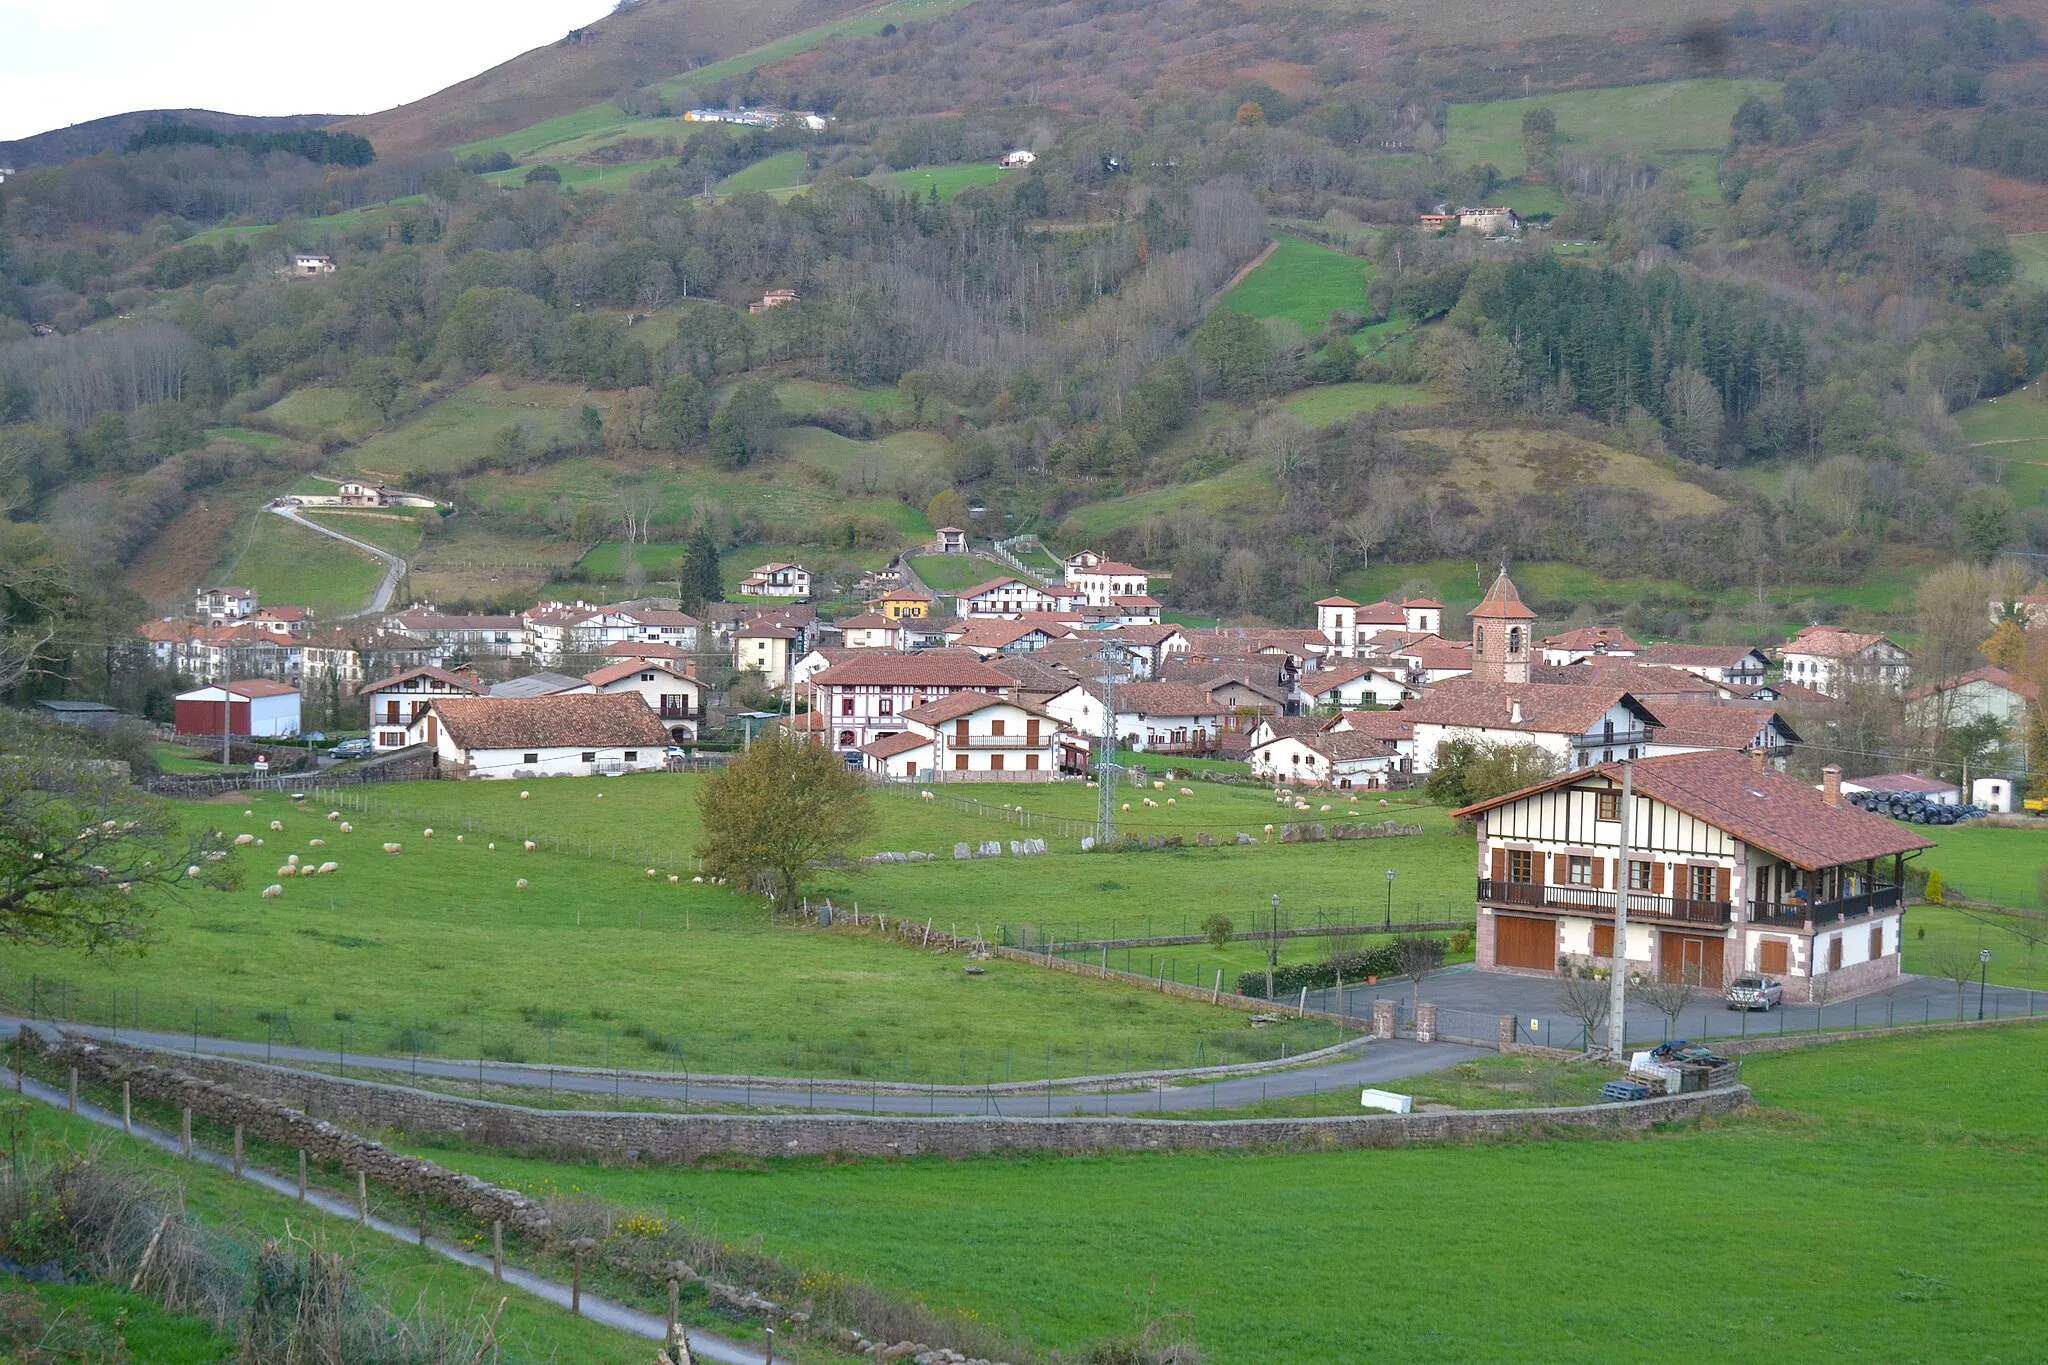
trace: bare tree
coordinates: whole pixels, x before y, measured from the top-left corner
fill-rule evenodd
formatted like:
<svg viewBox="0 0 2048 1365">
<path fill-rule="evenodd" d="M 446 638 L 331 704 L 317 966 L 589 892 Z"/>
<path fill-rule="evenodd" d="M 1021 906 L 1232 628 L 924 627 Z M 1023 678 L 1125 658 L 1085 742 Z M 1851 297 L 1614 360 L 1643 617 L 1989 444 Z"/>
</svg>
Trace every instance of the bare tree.
<svg viewBox="0 0 2048 1365">
<path fill-rule="evenodd" d="M 2043 941 L 2048 941 L 2048 913 L 2019 909 L 2008 911 L 2003 927 L 2025 944 L 2026 960 L 2029 971 L 2033 970 L 2036 950 Z M 2044 890 L 2048 890 L 2048 866 L 2040 870 L 2039 880 Z"/>
<path fill-rule="evenodd" d="M 1706 996 L 1702 986 L 1702 972 L 1698 966 L 1686 966 L 1675 977 L 1647 981 L 1637 987 L 1636 996 L 1665 1016 L 1668 1022 L 1668 1035 L 1673 1038 L 1678 1037 L 1680 1015 Z"/>
<path fill-rule="evenodd" d="M 1957 1019 L 1963 1016 L 1965 987 L 1978 977 L 1980 969 L 1979 949 L 1963 944 L 1954 944 L 1937 947 L 1926 959 L 1932 974 L 1953 982 L 1957 992 Z"/>
<path fill-rule="evenodd" d="M 1445 961 L 1447 946 L 1445 940 L 1425 937 L 1404 936 L 1396 939 L 1391 948 L 1398 973 L 1410 980 L 1415 1004 L 1420 1005 L 1419 990 L 1421 980 L 1430 972 L 1441 968 Z"/>
<path fill-rule="evenodd" d="M 1561 979 L 1561 1005 L 1567 1015 L 1582 1025 L 1585 1048 L 1589 1053 L 1595 1046 L 1595 1040 L 1606 1021 L 1611 1004 L 1610 984 L 1604 975 L 1598 975 L 1589 970 L 1568 971 Z"/>
</svg>

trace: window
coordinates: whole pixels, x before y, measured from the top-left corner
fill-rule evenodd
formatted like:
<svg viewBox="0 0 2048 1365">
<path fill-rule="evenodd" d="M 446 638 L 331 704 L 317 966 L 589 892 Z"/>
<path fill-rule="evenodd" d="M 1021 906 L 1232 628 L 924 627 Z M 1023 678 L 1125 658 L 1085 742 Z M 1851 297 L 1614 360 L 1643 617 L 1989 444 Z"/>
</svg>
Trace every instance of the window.
<svg viewBox="0 0 2048 1365">
<path fill-rule="evenodd" d="M 1614 926 L 1610 923 L 1593 925 L 1592 942 L 1592 952 L 1595 957 L 1611 959 L 1614 955 Z"/>
<path fill-rule="evenodd" d="M 839 742 L 841 746 L 851 746 L 854 742 L 854 732 L 850 730 L 842 730 L 839 734 Z"/>
<path fill-rule="evenodd" d="M 1758 943 L 1758 971 L 1768 976 L 1784 976 L 1788 972 L 1789 948 L 1787 941 L 1779 939 L 1767 939 Z"/>
<path fill-rule="evenodd" d="M 999 737 L 1005 735 L 1005 720 L 998 718 L 993 718 L 990 722 L 989 735 Z"/>
<path fill-rule="evenodd" d="M 539 761 L 539 757 L 538 753 L 527 752 L 523 754 L 523 763 L 527 765 L 536 765 Z"/>
<path fill-rule="evenodd" d="M 1869 959 L 1874 961 L 1884 956 L 1884 933 L 1882 924 L 1872 924 L 1869 930 L 1869 938 L 1868 955 Z"/>
<path fill-rule="evenodd" d="M 1653 876 L 1651 862 L 1642 860 L 1630 860 L 1628 883 L 1630 890 L 1646 891 L 1651 889 Z"/>
<path fill-rule="evenodd" d="M 1588 856 L 1574 856 L 1568 858 L 1568 881 L 1570 885 L 1591 887 L 1593 883 L 1592 858 Z"/>
<path fill-rule="evenodd" d="M 964 754 L 955 754 L 955 770 L 966 770 L 968 765 L 968 755 Z"/>
<path fill-rule="evenodd" d="M 855 712 L 855 699 L 850 695 L 841 697 L 840 713 L 844 716 L 852 716 Z"/>
<path fill-rule="evenodd" d="M 624 761 L 630 762 L 634 762 L 638 760 L 638 751 L 634 750 L 626 750 L 623 755 Z"/>
<path fill-rule="evenodd" d="M 991 756 L 991 771 L 1000 771 L 1004 769 L 1004 754 L 998 753 Z"/>
<path fill-rule="evenodd" d="M 879 714 L 883 716 L 893 715 L 894 709 L 894 699 L 890 697 L 882 697 L 879 703 Z"/>
<path fill-rule="evenodd" d="M 1716 899 L 1715 892 L 1716 869 L 1710 866 L 1693 866 L 1688 869 L 1688 882 L 1690 898 L 1697 901 L 1710 901 Z"/>
<path fill-rule="evenodd" d="M 1829 937 L 1828 944 L 1827 963 L 1829 971 L 1837 971 L 1841 969 L 1843 964 L 1843 940 L 1839 934 Z"/>
<path fill-rule="evenodd" d="M 1531 884 L 1535 882 L 1534 857 L 1532 851 L 1524 849 L 1508 851 L 1508 869 L 1510 882 L 1520 884 Z"/>
<path fill-rule="evenodd" d="M 581 754 L 581 761 L 587 763 L 594 763 L 597 758 L 596 751 L 583 751 Z"/>
<path fill-rule="evenodd" d="M 1618 792 L 1607 791 L 1596 794 L 1596 818 L 1601 821 L 1619 821 L 1620 796 Z"/>
<path fill-rule="evenodd" d="M 1035 753 L 1028 753 L 1025 757 L 1025 764 L 1026 770 L 1035 771 L 1039 769 L 1039 755 Z"/>
</svg>

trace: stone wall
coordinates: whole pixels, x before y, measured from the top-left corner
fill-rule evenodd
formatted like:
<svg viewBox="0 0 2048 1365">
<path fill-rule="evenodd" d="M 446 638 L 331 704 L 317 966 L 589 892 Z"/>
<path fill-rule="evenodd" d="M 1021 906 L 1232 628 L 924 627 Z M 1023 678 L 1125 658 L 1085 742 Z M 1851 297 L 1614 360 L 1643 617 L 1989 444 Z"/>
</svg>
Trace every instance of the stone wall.
<svg viewBox="0 0 2048 1365">
<path fill-rule="evenodd" d="M 841 1115 L 744 1115 L 538 1110 L 290 1070 L 233 1059 L 146 1054 L 120 1045 L 67 1042 L 61 1052 L 89 1075 L 135 1081 L 138 1092 L 314 1153 L 409 1189 L 424 1184 L 433 1198 L 509 1221 L 540 1216 L 530 1204 L 522 1215 L 510 1195 L 343 1133 L 332 1125 L 451 1138 L 514 1154 L 627 1162 L 684 1162 L 731 1153 L 763 1157 L 835 1154 L 878 1156 L 1169 1150 L 1321 1150 L 1528 1137 L 1562 1129 L 1625 1134 L 1666 1122 L 1732 1112 L 1749 1101 L 1744 1087 L 1619 1104 L 1544 1109 L 1360 1115 L 1310 1119 L 1179 1120 L 1130 1117 L 928 1117 Z"/>
<path fill-rule="evenodd" d="M 1752 1037 L 1744 1039 L 1709 1039 L 1714 1051 L 1730 1057 L 1879 1037 L 1895 1037 L 1936 1032 L 2034 1024 L 2048 1024 L 2048 1015 L 2018 1016 L 1995 1019 L 1954 1021 L 1938 1023 L 1815 1033 L 1804 1032 Z"/>
</svg>

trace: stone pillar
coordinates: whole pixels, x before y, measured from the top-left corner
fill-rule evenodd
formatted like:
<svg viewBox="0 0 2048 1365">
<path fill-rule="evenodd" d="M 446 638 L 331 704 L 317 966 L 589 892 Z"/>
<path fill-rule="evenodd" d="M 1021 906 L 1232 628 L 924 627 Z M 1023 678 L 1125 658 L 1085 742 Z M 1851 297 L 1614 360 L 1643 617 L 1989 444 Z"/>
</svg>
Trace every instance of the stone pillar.
<svg viewBox="0 0 2048 1365">
<path fill-rule="evenodd" d="M 1388 999 L 1377 999 L 1373 1002 L 1372 1027 L 1371 1037 L 1375 1039 L 1391 1039 L 1395 1037 L 1396 1002 Z"/>
<path fill-rule="evenodd" d="M 1414 1036 L 1416 1042 L 1435 1042 L 1437 1026 L 1437 1010 L 1434 1004 L 1425 1003 L 1416 1006 Z"/>
<path fill-rule="evenodd" d="M 1504 1053 L 1509 1052 L 1518 1041 L 1518 1018 L 1514 1016 L 1501 1016 L 1498 1027 L 1497 1044 L 1500 1051 Z"/>
</svg>

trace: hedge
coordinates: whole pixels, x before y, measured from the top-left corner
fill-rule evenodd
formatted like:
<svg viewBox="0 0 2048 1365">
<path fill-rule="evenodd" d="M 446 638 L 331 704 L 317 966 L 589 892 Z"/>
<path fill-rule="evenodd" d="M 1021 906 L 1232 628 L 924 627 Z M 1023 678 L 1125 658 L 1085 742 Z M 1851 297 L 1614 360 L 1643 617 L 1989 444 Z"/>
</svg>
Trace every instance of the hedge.
<svg viewBox="0 0 2048 1365">
<path fill-rule="evenodd" d="M 1273 987 L 1277 999 L 1299 994 L 1302 989 L 1320 990 L 1336 986 L 1340 978 L 1345 982 L 1362 983 L 1369 977 L 1389 978 L 1401 975 L 1394 943 L 1384 943 L 1367 950 L 1342 953 L 1322 961 L 1284 964 L 1273 969 Z M 1253 998 L 1266 998 L 1266 973 L 1260 970 L 1241 973 L 1237 980 L 1238 994 Z M 1437 961 L 1440 965 L 1449 947 L 1443 939 L 1426 940 L 1437 946 Z"/>
</svg>

